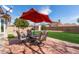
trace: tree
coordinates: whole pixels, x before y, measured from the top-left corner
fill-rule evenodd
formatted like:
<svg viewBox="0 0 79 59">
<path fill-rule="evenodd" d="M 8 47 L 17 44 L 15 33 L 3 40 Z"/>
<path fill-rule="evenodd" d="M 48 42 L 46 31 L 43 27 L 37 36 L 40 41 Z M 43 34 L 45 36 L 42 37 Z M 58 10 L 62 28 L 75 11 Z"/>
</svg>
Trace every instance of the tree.
<svg viewBox="0 0 79 59">
<path fill-rule="evenodd" d="M 29 23 L 26 21 L 22 19 L 18 18 L 16 18 L 14 23 L 16 26 L 16 27 L 20 28 L 24 28 L 29 26 Z"/>
<path fill-rule="evenodd" d="M 59 18 L 58 20 L 59 24 L 61 21 Z"/>
<path fill-rule="evenodd" d="M 77 22 L 79 23 L 79 18 L 77 18 Z"/>
</svg>

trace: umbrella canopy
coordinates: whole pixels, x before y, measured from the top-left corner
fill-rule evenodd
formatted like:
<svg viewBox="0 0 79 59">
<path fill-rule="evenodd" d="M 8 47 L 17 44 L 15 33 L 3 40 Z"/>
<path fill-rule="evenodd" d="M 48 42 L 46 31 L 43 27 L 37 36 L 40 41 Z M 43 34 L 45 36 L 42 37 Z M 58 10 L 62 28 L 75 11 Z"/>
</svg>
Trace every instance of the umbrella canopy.
<svg viewBox="0 0 79 59">
<path fill-rule="evenodd" d="M 49 19 L 48 15 L 45 15 L 38 12 L 34 9 L 33 8 L 28 11 L 27 12 L 23 12 L 23 13 L 20 18 L 27 20 L 29 20 L 36 23 L 45 22 L 51 23 L 53 22 Z"/>
</svg>

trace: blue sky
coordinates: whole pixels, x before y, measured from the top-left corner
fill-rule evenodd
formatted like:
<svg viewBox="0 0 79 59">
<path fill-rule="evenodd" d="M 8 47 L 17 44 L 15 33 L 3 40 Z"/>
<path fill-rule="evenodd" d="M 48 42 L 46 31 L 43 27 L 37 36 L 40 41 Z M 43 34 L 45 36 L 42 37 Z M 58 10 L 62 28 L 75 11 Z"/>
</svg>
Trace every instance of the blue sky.
<svg viewBox="0 0 79 59">
<path fill-rule="evenodd" d="M 13 8 L 13 12 L 9 14 L 12 16 L 12 22 L 14 22 L 14 19 L 18 17 L 23 13 L 21 12 L 24 12 L 32 8 L 34 8 L 38 11 L 42 13 L 44 13 L 48 15 L 49 15 L 50 19 L 53 21 L 58 21 L 58 19 L 60 19 L 62 23 L 77 23 L 77 19 L 79 16 L 79 6 L 77 5 L 10 5 L 6 6 L 9 7 Z M 2 6 L 1 5 L 1 7 L 2 7 Z M 5 12 L 5 9 L 4 10 Z"/>
</svg>

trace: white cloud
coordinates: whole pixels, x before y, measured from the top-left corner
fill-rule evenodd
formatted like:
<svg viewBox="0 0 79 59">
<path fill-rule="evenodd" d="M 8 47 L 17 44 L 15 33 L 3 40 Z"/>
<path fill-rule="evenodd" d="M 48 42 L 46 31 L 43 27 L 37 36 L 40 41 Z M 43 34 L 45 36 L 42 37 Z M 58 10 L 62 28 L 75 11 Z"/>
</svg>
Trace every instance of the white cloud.
<svg viewBox="0 0 79 59">
<path fill-rule="evenodd" d="M 39 12 L 44 14 L 49 15 L 52 11 L 50 8 L 50 6 L 45 6 L 47 7 L 42 7 L 39 11 Z"/>
<path fill-rule="evenodd" d="M 62 17 L 61 22 L 64 23 L 74 23 L 79 24 L 77 21 L 77 18 L 79 18 L 79 15 L 73 15 L 75 16 L 67 17 Z"/>
</svg>

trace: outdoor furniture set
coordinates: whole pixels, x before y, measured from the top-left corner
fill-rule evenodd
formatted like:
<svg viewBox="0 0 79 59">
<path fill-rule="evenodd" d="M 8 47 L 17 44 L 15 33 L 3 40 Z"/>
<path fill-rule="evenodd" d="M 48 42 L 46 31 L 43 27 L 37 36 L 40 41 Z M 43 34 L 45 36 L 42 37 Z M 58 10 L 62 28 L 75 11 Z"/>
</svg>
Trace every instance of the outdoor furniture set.
<svg viewBox="0 0 79 59">
<path fill-rule="evenodd" d="M 27 33 L 26 34 L 22 32 L 21 33 L 18 31 L 16 31 L 18 39 L 19 40 L 23 43 L 26 42 L 24 43 L 29 42 L 31 44 L 35 45 L 39 45 L 43 43 L 43 41 L 46 41 L 47 33 L 47 31 L 40 32 L 37 36 L 37 34 L 33 34 L 32 31 L 33 30 L 27 30 Z"/>
</svg>

